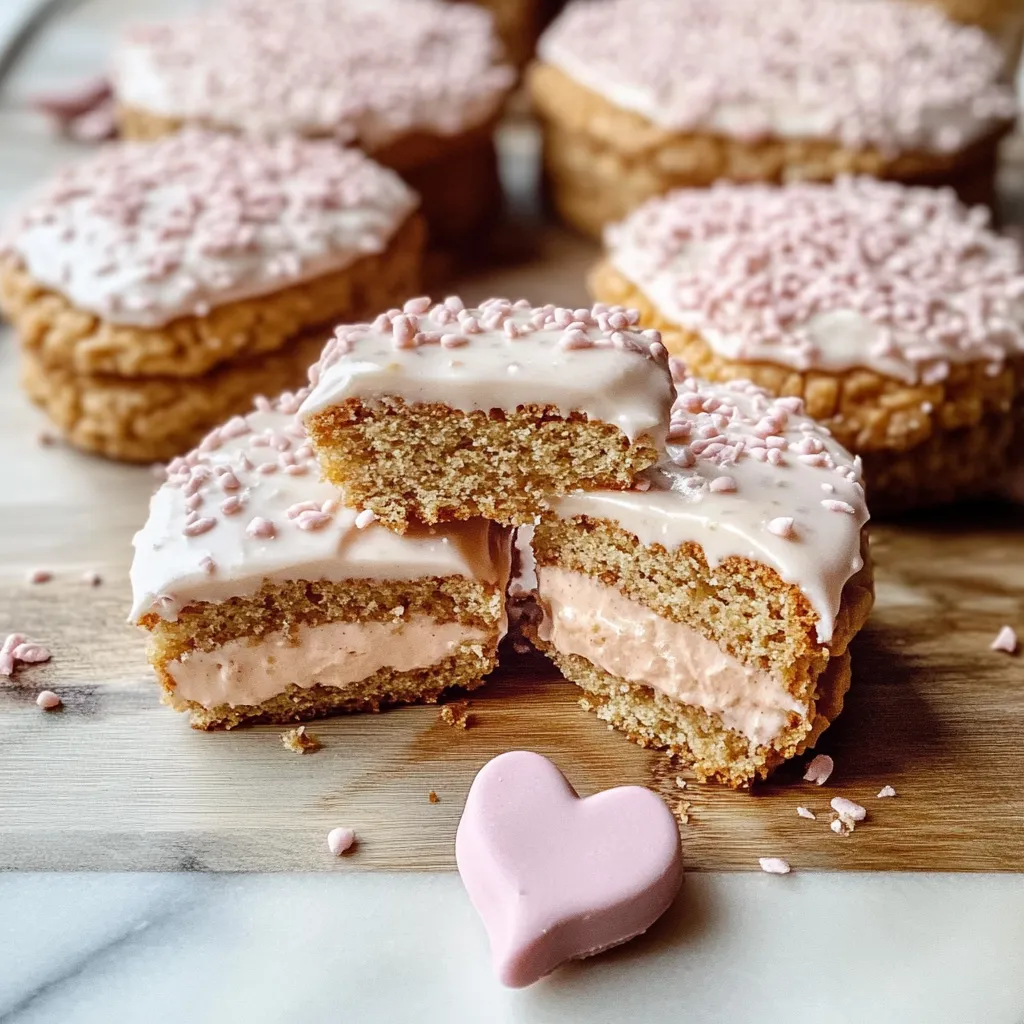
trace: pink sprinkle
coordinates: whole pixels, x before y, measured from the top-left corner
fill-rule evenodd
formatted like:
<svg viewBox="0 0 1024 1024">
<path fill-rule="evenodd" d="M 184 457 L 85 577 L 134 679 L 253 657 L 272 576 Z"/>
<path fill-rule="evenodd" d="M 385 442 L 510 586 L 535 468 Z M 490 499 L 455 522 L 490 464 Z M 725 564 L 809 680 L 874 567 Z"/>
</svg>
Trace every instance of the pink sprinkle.
<svg viewBox="0 0 1024 1024">
<path fill-rule="evenodd" d="M 831 800 L 830 805 L 834 811 L 842 817 L 855 821 L 863 821 L 867 815 L 866 809 L 862 806 L 848 799 L 841 797 L 835 797 Z"/>
<path fill-rule="evenodd" d="M 428 312 L 432 304 L 430 297 L 422 296 L 405 301 L 403 308 L 403 312 L 407 314 L 422 315 Z"/>
<path fill-rule="evenodd" d="M 30 642 L 24 642 L 15 647 L 11 653 L 14 660 L 32 664 L 48 662 L 51 658 L 51 653 L 45 646 Z"/>
<path fill-rule="evenodd" d="M 53 580 L 53 573 L 48 570 L 42 569 L 36 569 L 30 571 L 27 577 L 29 584 L 42 584 Z"/>
<path fill-rule="evenodd" d="M 798 815 L 802 818 L 812 820 L 816 820 L 816 815 L 809 808 L 802 806 L 798 806 L 796 810 Z"/>
<path fill-rule="evenodd" d="M 101 574 L 97 571 L 91 570 L 85 572 L 82 577 L 83 582 L 90 586 L 99 586 L 103 582 Z"/>
<path fill-rule="evenodd" d="M 208 575 L 213 575 L 216 569 L 216 564 L 214 560 L 210 555 L 205 555 L 200 561 L 199 565 L 203 572 Z"/>
<path fill-rule="evenodd" d="M 328 834 L 327 841 L 328 848 L 332 855 L 336 856 L 340 856 L 350 849 L 355 841 L 356 836 L 354 832 L 351 828 L 340 827 L 332 829 Z"/>
<path fill-rule="evenodd" d="M 332 498 L 324 501 L 320 510 L 326 514 L 333 516 L 341 509 L 341 502 Z"/>
<path fill-rule="evenodd" d="M 592 348 L 595 344 L 584 331 L 579 329 L 565 331 L 558 343 L 559 348 L 565 351 Z"/>
<path fill-rule="evenodd" d="M 36 702 L 38 707 L 45 710 L 52 710 L 61 706 L 62 702 L 60 697 L 52 691 L 48 690 L 44 690 L 37 695 Z"/>
<path fill-rule="evenodd" d="M 313 531 L 321 529 L 329 524 L 332 520 L 331 516 L 319 511 L 310 511 L 302 511 L 294 520 L 298 528 L 304 531 Z"/>
<path fill-rule="evenodd" d="M 193 537 L 206 533 L 216 525 L 216 519 L 211 517 L 202 517 L 186 523 L 181 532 L 186 536 Z"/>
<path fill-rule="evenodd" d="M 815 783 L 820 786 L 827 782 L 834 769 L 834 764 L 833 759 L 829 756 L 824 754 L 820 754 L 815 756 L 807 766 L 803 777 L 805 781 L 810 781 Z"/>
<path fill-rule="evenodd" d="M 990 650 L 996 651 L 1000 651 L 1012 654 L 1016 651 L 1018 642 L 1016 632 L 1008 625 L 1002 626 L 997 635 L 990 645 Z"/>
<path fill-rule="evenodd" d="M 407 316 L 401 315 L 394 318 L 392 325 L 392 332 L 393 344 L 396 348 L 403 349 L 415 347 L 416 328 Z"/>
<path fill-rule="evenodd" d="M 242 510 L 243 506 L 241 498 L 236 495 L 231 495 L 220 504 L 220 511 L 226 515 L 232 515 L 237 513 Z"/>
<path fill-rule="evenodd" d="M 734 493 L 737 489 L 737 484 L 734 478 L 730 476 L 720 476 L 715 478 L 710 482 L 709 487 L 710 491 L 721 493 Z"/>
<path fill-rule="evenodd" d="M 454 334 L 441 334 L 440 343 L 444 348 L 455 348 L 464 346 L 468 344 L 468 338 L 462 335 Z"/>
<path fill-rule="evenodd" d="M 357 514 L 354 521 L 356 528 L 362 530 L 377 520 L 377 515 L 371 509 L 364 509 Z"/>
<path fill-rule="evenodd" d="M 786 539 L 791 539 L 795 537 L 794 519 L 791 517 L 778 517 L 769 521 L 766 526 L 767 530 L 773 534 Z"/>
<path fill-rule="evenodd" d="M 288 519 L 295 519 L 302 513 L 308 511 L 321 511 L 321 506 L 312 501 L 304 501 L 289 506 L 285 514 Z"/>
<path fill-rule="evenodd" d="M 879 792 L 876 797 L 880 799 L 885 798 L 893 798 L 897 796 L 895 789 L 890 785 L 885 785 Z"/>
<path fill-rule="evenodd" d="M 260 517 L 254 517 L 249 523 L 246 528 L 246 534 L 250 537 L 256 539 L 271 539 L 275 537 L 276 533 L 276 529 L 273 522 L 267 519 Z"/>
<path fill-rule="evenodd" d="M 856 511 L 852 505 L 844 501 L 835 499 L 825 499 L 820 502 L 828 511 L 841 512 L 853 515 Z"/>
<path fill-rule="evenodd" d="M 783 875 L 790 873 L 791 869 L 790 864 L 784 859 L 772 857 L 763 857 L 758 859 L 761 869 L 764 873 Z"/>
<path fill-rule="evenodd" d="M 16 633 L 12 633 L 7 636 L 2 646 L 0 646 L 0 675 L 11 676 L 15 666 L 14 650 L 24 643 L 27 639 L 24 634 Z"/>
</svg>

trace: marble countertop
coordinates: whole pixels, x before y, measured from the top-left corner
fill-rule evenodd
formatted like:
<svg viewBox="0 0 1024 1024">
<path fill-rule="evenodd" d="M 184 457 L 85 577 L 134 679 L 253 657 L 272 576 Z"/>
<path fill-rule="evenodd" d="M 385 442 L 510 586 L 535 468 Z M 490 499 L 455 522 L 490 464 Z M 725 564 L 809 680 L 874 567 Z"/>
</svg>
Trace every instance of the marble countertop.
<svg viewBox="0 0 1024 1024">
<path fill-rule="evenodd" d="M 572 965 L 526 991 L 504 991 L 490 975 L 484 933 L 455 874 L 384 874 L 346 872 L 343 876 L 156 874 L 0 875 L 0 1024 L 247 1021 L 495 1022 L 730 1021 L 774 1020 L 887 1024 L 1024 1024 L 1024 875 L 797 873 L 784 877 L 746 873 L 689 875 L 674 908 L 645 937 L 587 963 Z M 126 17 L 195 3 L 199 0 L 89 0 L 55 26 L 26 57 L 6 94 L 8 106 L 32 87 L 56 85 L 97 69 L 112 28 Z M 50 167 L 59 154 L 37 125 L 18 137 L 0 127 L 0 201 Z M 35 0 L 1 0 L 0 37 L 18 18 Z M 1 125 L 24 125 L 20 115 L 9 113 Z"/>
</svg>

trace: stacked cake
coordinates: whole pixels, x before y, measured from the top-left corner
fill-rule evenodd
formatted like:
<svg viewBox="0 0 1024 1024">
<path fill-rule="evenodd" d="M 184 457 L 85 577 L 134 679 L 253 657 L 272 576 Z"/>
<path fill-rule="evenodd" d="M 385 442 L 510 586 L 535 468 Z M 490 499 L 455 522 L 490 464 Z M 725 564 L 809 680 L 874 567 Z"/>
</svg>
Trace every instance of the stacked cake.
<svg viewBox="0 0 1024 1024">
<path fill-rule="evenodd" d="M 672 749 L 704 776 L 743 786 L 811 743 L 837 712 L 850 679 L 847 646 L 872 604 L 863 528 L 867 518 L 858 462 L 805 415 L 798 399 L 773 399 L 752 384 L 706 385 L 671 370 L 658 332 L 635 330 L 639 313 L 609 304 L 575 310 L 496 299 L 470 309 L 454 296 L 439 304 L 417 298 L 366 323 L 340 327 L 310 374 L 311 387 L 215 429 L 194 452 L 172 464 L 136 542 L 133 620 L 151 631 L 150 654 L 171 704 L 190 709 L 198 726 L 231 726 L 246 718 L 280 721 L 407 700 L 433 700 L 449 685 L 476 687 L 493 665 L 504 624 L 511 527 L 532 527 L 537 579 L 519 583 L 534 593 L 540 611 L 524 629 L 610 722 L 639 742 Z"/>
</svg>

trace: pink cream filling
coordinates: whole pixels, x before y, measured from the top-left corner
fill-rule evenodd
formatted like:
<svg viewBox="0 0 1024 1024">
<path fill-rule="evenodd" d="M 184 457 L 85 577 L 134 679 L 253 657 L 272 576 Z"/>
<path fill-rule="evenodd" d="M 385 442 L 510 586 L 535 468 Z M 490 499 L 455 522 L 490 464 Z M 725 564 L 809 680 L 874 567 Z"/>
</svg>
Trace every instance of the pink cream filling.
<svg viewBox="0 0 1024 1024">
<path fill-rule="evenodd" d="M 211 651 L 189 653 L 166 666 L 181 697 L 209 708 L 224 704 L 232 706 L 257 705 L 284 692 L 292 684 L 303 687 L 315 685 L 340 688 L 365 679 L 384 668 L 406 671 L 428 668 L 463 649 L 492 641 L 496 633 L 454 622 L 438 622 L 426 615 L 383 622 L 333 622 L 311 627 L 300 625 L 296 644 L 282 633 L 271 634 L 264 640 L 253 645 L 246 639 L 233 640 Z"/>
<path fill-rule="evenodd" d="M 783 730 L 792 711 L 803 716 L 807 711 L 771 673 L 745 665 L 691 628 L 663 617 L 587 575 L 550 566 L 538 567 L 538 595 L 545 614 L 539 634 L 563 654 L 582 656 L 600 669 L 629 682 L 647 685 L 675 700 L 718 716 L 724 726 L 745 735 L 754 746 L 768 743 Z"/>
</svg>

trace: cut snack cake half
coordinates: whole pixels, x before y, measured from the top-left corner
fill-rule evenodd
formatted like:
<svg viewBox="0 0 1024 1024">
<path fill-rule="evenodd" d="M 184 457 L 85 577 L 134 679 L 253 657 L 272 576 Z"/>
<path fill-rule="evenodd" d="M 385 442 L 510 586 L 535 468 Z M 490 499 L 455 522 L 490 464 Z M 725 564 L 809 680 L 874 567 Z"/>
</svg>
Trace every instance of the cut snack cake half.
<svg viewBox="0 0 1024 1024">
<path fill-rule="evenodd" d="M 378 316 L 373 323 L 339 327 L 318 364 L 310 370 L 312 387 L 300 410 L 326 478 L 344 486 L 352 506 L 371 511 L 386 525 L 401 533 L 413 521 L 436 523 L 482 516 L 507 525 L 529 522 L 555 497 L 580 489 L 628 489 L 655 461 L 673 397 L 666 353 L 657 331 L 634 330 L 639 314 L 614 305 L 572 310 L 493 298 L 472 309 L 455 296 L 439 304 L 420 297 Z"/>
<path fill-rule="evenodd" d="M 558 500 L 538 521 L 532 542 L 540 617 L 522 627 L 531 639 L 585 695 L 582 703 L 642 745 L 669 749 L 700 777 L 743 787 L 812 744 L 839 711 L 850 680 L 849 643 L 866 619 L 874 597 L 864 527 L 868 517 L 858 462 L 802 411 L 800 399 L 774 398 L 750 383 L 710 384 L 687 378 L 680 380 L 663 459 L 645 478 L 646 491 L 576 493 Z"/>
<path fill-rule="evenodd" d="M 344 505 L 341 491 L 320 479 L 316 462 L 297 413 L 302 396 L 287 394 L 274 402 L 261 401 L 253 415 L 235 418 L 210 433 L 195 450 L 169 464 L 167 480 L 153 497 L 148 521 L 134 539 L 132 621 L 150 632 L 149 657 L 170 706 L 189 713 L 198 728 L 230 728 L 244 721 L 286 722 L 342 711 L 374 710 L 395 702 L 434 701 L 447 687 L 475 688 L 495 665 L 497 646 L 505 631 L 505 591 L 509 568 L 509 531 L 481 519 L 439 527 L 418 526 L 399 536 Z"/>
</svg>

